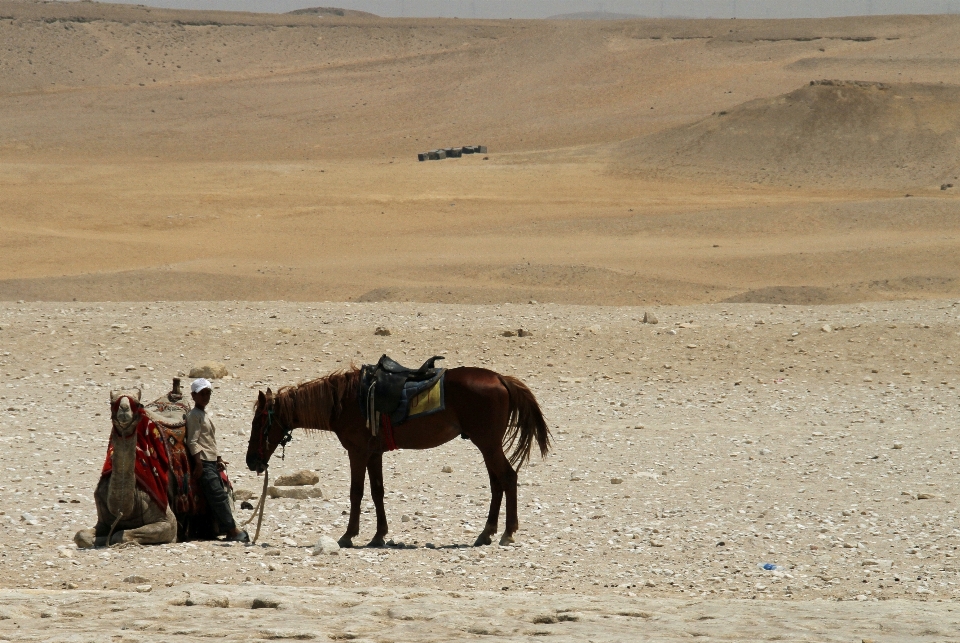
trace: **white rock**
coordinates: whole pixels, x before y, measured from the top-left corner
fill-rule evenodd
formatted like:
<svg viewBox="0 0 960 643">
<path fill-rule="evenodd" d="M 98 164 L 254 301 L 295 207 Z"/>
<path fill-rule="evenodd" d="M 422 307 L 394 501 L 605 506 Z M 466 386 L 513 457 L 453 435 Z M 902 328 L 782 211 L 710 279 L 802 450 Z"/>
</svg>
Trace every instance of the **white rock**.
<svg viewBox="0 0 960 643">
<path fill-rule="evenodd" d="M 440 470 L 444 473 L 453 473 L 453 469 L 450 465 L 446 465 Z"/>
<path fill-rule="evenodd" d="M 39 523 L 38 519 L 34 516 L 27 512 L 23 512 L 20 519 L 28 525 L 38 525 Z"/>
<path fill-rule="evenodd" d="M 618 477 L 614 477 L 610 479 L 610 483 L 616 485 L 618 485 L 623 483 L 623 479 Z"/>
<path fill-rule="evenodd" d="M 571 472 L 570 477 L 570 481 L 578 481 L 582 480 L 582 479 L 581 475 L 577 472 L 573 471 L 575 472 Z"/>
<path fill-rule="evenodd" d="M 404 513 L 401 517 L 401 521 L 404 522 L 409 522 L 411 519 L 409 515 L 405 514 Z"/>
<path fill-rule="evenodd" d="M 189 377 L 194 378 L 217 379 L 225 377 L 229 374 L 227 368 L 224 364 L 215 362 L 206 362 L 195 365 L 189 372 Z"/>
<path fill-rule="evenodd" d="M 339 553 L 340 548 L 337 542 L 332 538 L 325 535 L 321 535 L 313 549 L 313 555 L 319 555 L 323 554 L 330 555 L 335 555 Z"/>
<path fill-rule="evenodd" d="M 297 547 L 298 545 L 297 541 L 293 539 L 288 537 L 289 538 L 284 538 L 283 537 L 282 542 L 288 546 L 293 547 Z"/>
<path fill-rule="evenodd" d="M 324 497 L 322 489 L 318 487 L 307 487 L 279 488 L 275 486 L 268 486 L 268 497 L 273 498 L 305 499 L 320 498 Z"/>
<path fill-rule="evenodd" d="M 142 593 L 148 593 L 152 591 L 152 586 L 148 584 L 143 584 L 145 585 L 139 585 L 135 588 L 137 592 Z"/>
<path fill-rule="evenodd" d="M 319 481 L 319 477 L 315 472 L 308 470 L 302 470 L 295 473 L 278 477 L 275 481 L 275 486 L 308 486 L 317 484 Z"/>
</svg>

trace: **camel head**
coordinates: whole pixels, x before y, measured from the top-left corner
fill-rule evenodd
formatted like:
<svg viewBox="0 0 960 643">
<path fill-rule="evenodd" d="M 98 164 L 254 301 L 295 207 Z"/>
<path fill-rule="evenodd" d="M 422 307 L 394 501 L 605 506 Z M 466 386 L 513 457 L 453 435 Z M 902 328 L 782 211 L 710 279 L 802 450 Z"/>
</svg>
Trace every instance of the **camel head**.
<svg viewBox="0 0 960 643">
<path fill-rule="evenodd" d="M 142 392 L 139 388 L 129 391 L 110 391 L 112 423 L 115 429 L 121 436 L 127 437 L 135 430 L 141 406 L 140 401 Z"/>
</svg>

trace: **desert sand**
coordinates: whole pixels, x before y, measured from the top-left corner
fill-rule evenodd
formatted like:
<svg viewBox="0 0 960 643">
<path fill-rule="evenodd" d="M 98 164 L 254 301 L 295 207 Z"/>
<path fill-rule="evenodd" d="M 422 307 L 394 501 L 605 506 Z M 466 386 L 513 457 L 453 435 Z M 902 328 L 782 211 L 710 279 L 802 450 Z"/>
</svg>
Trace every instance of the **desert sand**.
<svg viewBox="0 0 960 643">
<path fill-rule="evenodd" d="M 268 15 L 170 11 L 91 3 L 25 3 L 0 1 L 0 160 L 0 210 L 3 214 L 0 298 L 55 301 L 176 300 L 426 301 L 451 303 L 550 302 L 613 305 L 717 303 L 725 300 L 804 304 L 953 296 L 958 293 L 957 197 L 960 187 L 958 92 L 960 81 L 960 17 L 940 16 L 784 21 L 503 21 L 383 19 L 348 15 Z M 417 164 L 418 151 L 469 144 L 487 144 L 489 155 Z M 823 78 L 866 83 L 810 86 Z"/>
<path fill-rule="evenodd" d="M 281 15 L 172 11 L 133 6 L 0 0 L 0 441 L 4 449 L 0 493 L 0 640 L 414 640 L 811 640 L 940 641 L 958 639 L 957 493 L 960 320 L 959 18 L 947 16 L 791 21 L 505 21 L 384 19 L 347 11 Z M 349 502 L 346 455 L 334 437 L 297 432 L 270 478 L 306 469 L 319 475 L 317 498 L 270 500 L 257 546 L 202 542 L 78 551 L 72 535 L 96 521 L 92 495 L 107 447 L 110 389 L 142 387 L 146 401 L 167 393 L 172 378 L 209 359 L 225 364 L 231 375 L 216 381 L 212 409 L 238 495 L 256 500 L 263 482 L 243 465 L 256 392 L 376 360 L 384 352 L 411 366 L 442 353 L 450 366 L 483 366 L 524 379 L 539 399 L 555 438 L 551 453 L 520 471 L 520 530 L 515 546 L 472 548 L 490 497 L 480 457 L 469 441 L 385 455 L 390 547 L 313 555 L 319 537 L 341 535 Z M 486 144 L 488 153 L 419 164 L 418 151 L 469 144 Z M 365 500 L 359 543 L 373 534 L 372 505 Z"/>
</svg>

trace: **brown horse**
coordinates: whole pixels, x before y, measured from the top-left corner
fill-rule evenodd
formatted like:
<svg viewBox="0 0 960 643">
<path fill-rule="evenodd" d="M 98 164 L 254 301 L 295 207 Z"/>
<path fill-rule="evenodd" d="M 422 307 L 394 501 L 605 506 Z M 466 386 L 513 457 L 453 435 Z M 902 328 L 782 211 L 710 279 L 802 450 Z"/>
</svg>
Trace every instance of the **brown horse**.
<svg viewBox="0 0 960 643">
<path fill-rule="evenodd" d="M 490 545 L 492 535 L 496 534 L 502 498 L 506 493 L 506 527 L 499 544 L 510 544 L 519 526 L 517 515 L 517 471 L 529 458 L 534 440 L 545 457 L 550 447 L 550 433 L 534 395 L 520 379 L 479 368 L 462 367 L 447 370 L 444 375 L 445 410 L 410 420 L 393 428 L 393 438 L 397 448 L 426 449 L 437 447 L 461 435 L 467 436 L 481 452 L 489 474 L 492 498 L 485 528 L 474 545 Z M 365 471 L 369 474 L 371 490 L 377 517 L 377 531 L 369 546 L 383 546 L 388 527 L 384 504 L 382 462 L 385 449 L 384 431 L 375 437 L 367 426 L 359 401 L 360 370 L 351 367 L 299 385 L 259 393 L 246 458 L 249 469 L 262 473 L 276 448 L 289 442 L 294 428 L 333 431 L 348 452 L 351 471 L 350 497 L 351 507 L 349 525 L 339 541 L 340 546 L 353 547 L 352 539 L 358 535 Z M 509 458 L 504 453 L 514 448 Z"/>
</svg>

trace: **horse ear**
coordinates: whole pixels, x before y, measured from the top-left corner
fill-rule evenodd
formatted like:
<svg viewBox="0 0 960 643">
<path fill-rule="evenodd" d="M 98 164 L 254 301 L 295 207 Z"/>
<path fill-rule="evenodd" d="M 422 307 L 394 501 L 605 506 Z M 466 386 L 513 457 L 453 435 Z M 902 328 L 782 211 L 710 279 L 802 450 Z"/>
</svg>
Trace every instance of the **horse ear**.
<svg viewBox="0 0 960 643">
<path fill-rule="evenodd" d="M 264 394 L 263 391 L 259 391 L 258 394 L 257 408 L 262 408 L 266 403 L 266 399 Z"/>
<path fill-rule="evenodd" d="M 266 392 L 266 397 L 268 398 L 272 398 L 273 396 L 273 394 L 269 386 Z"/>
<path fill-rule="evenodd" d="M 115 391 L 111 389 L 109 392 L 109 397 L 111 402 L 114 402 L 116 399 L 116 391 Z"/>
<path fill-rule="evenodd" d="M 142 389 L 138 388 L 137 391 L 136 397 L 138 402 L 141 401 L 142 393 Z"/>
</svg>

